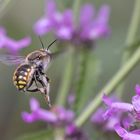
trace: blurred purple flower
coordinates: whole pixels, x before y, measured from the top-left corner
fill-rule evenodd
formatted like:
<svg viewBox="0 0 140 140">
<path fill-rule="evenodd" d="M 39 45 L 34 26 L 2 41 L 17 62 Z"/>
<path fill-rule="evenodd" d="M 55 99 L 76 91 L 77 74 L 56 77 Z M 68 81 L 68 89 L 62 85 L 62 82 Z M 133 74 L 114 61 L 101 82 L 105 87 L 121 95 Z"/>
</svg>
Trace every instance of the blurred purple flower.
<svg viewBox="0 0 140 140">
<path fill-rule="evenodd" d="M 62 107 L 54 107 L 49 111 L 40 107 L 39 103 L 35 98 L 31 98 L 30 103 L 30 105 L 31 113 L 26 112 L 22 112 L 22 114 L 21 115 L 23 120 L 28 123 L 32 123 L 36 121 L 43 121 L 50 124 L 54 127 L 63 127 L 65 131 L 65 138 L 71 138 L 71 140 L 88 140 L 85 135 L 80 129 L 75 126 L 73 122 L 74 118 L 74 114 L 71 110 L 67 110 Z"/>
<path fill-rule="evenodd" d="M 136 95 L 132 97 L 132 103 L 118 102 L 113 102 L 110 98 L 105 95 L 103 96 L 103 100 L 104 102 L 108 107 L 107 111 L 104 114 L 104 118 L 106 119 L 112 116 L 112 114 L 115 114 L 113 113 L 117 114 L 118 112 L 122 112 L 131 113 L 134 119 L 139 120 L 140 120 L 140 96 L 139 94 L 140 90 L 140 86 L 138 85 L 136 85 L 135 89 Z"/>
<path fill-rule="evenodd" d="M 137 130 L 129 132 L 122 127 L 118 124 L 116 124 L 114 128 L 115 128 L 115 130 L 120 137 L 124 139 L 122 140 L 140 140 L 140 130 Z"/>
<path fill-rule="evenodd" d="M 110 99 L 112 98 L 110 98 L 105 95 L 104 94 L 103 99 L 104 103 L 108 106 L 108 108 L 106 112 L 105 112 L 103 116 L 105 120 L 106 119 L 107 119 L 113 115 L 111 114 L 117 114 L 119 112 L 132 112 L 133 110 L 133 105 L 128 103 L 118 102 L 114 102 Z"/>
<path fill-rule="evenodd" d="M 114 131 L 114 125 L 116 125 L 116 124 L 121 122 L 121 123 L 124 127 L 125 128 L 130 128 L 131 124 L 132 126 L 133 120 L 133 119 L 131 115 L 129 114 L 124 114 L 124 113 L 120 111 L 121 112 L 115 112 L 118 110 L 113 110 L 113 107 L 110 112 L 110 110 L 108 111 L 106 111 L 106 108 L 102 107 L 100 107 L 91 117 L 91 122 L 95 125 L 100 126 L 98 127 L 102 128 L 103 131 Z M 116 99 L 118 98 L 112 97 L 110 99 L 106 96 L 104 95 L 103 99 L 104 99 L 107 105 L 111 105 L 113 102 L 117 102 L 120 100 Z"/>
<path fill-rule="evenodd" d="M 128 103 L 122 102 L 114 101 L 110 98 L 105 95 L 104 94 L 103 99 L 104 103 L 108 106 L 108 109 L 106 111 L 102 109 L 103 110 L 100 110 L 92 116 L 92 120 L 95 124 L 95 122 L 99 122 L 100 124 L 104 124 L 104 127 L 108 126 L 108 122 L 109 122 L 109 126 L 114 127 L 115 130 L 120 137 L 124 140 L 140 140 L 140 130 L 135 130 L 137 127 L 137 122 L 139 122 L 140 120 L 140 86 L 138 85 L 135 86 L 135 91 L 136 95 L 132 97 L 132 103 Z M 132 130 L 134 131 L 129 132 L 126 130 Z M 117 119 L 114 121 L 115 117 Z M 104 121 L 102 120 L 104 117 Z"/>
<path fill-rule="evenodd" d="M 57 121 L 57 116 L 53 113 L 44 109 L 40 108 L 40 106 L 38 102 L 35 98 L 32 98 L 30 101 L 30 107 L 32 112 L 30 113 L 26 112 L 22 112 L 22 117 L 25 122 L 30 123 L 40 120 L 50 123 L 56 123 Z"/>
<path fill-rule="evenodd" d="M 134 123 L 140 120 L 140 86 L 138 85 L 136 85 L 135 89 L 136 95 L 132 97 L 132 103 L 127 103 L 116 100 L 115 101 L 113 97 L 109 98 L 108 96 L 104 95 L 103 98 L 104 103 L 108 106 L 107 110 L 104 108 L 103 107 L 98 109 L 92 116 L 91 118 L 91 122 L 98 125 L 99 126 L 105 131 L 110 131 L 114 130 L 114 125 L 118 124 L 119 122 L 125 129 L 129 129 L 136 125 Z"/>
<path fill-rule="evenodd" d="M 113 116 L 109 119 L 106 119 L 106 121 L 103 117 L 104 112 L 105 114 L 105 108 L 99 108 L 91 117 L 91 122 L 95 125 L 97 125 L 102 128 L 103 131 L 114 131 L 114 126 L 115 124 L 120 122 L 121 116 L 120 118 L 120 114 L 116 115 L 111 115 Z"/>
<path fill-rule="evenodd" d="M 74 104 L 75 100 L 75 95 L 76 94 L 72 93 L 70 94 L 69 95 L 67 101 L 69 106 L 72 106 Z"/>
<path fill-rule="evenodd" d="M 108 24 L 110 10 L 108 5 L 103 5 L 100 9 L 98 14 L 96 18 L 94 17 L 93 19 L 95 9 L 90 5 L 92 4 L 87 4 L 82 7 L 80 11 L 79 25 L 76 26 L 74 23 L 75 23 L 72 11 L 71 9 L 66 10 L 62 13 L 61 13 L 58 11 L 57 10 L 56 4 L 54 0 L 48 0 L 46 5 L 45 12 L 42 18 L 41 18 L 36 22 L 34 26 L 34 30 L 37 35 L 43 35 L 49 32 L 49 31 L 53 31 L 57 38 L 61 39 L 62 40 L 68 40 L 73 42 L 76 43 L 91 41 L 94 41 L 100 38 L 105 37 L 110 33 L 110 30 Z"/>
<path fill-rule="evenodd" d="M 88 138 L 86 134 L 80 129 L 75 126 L 74 124 L 71 124 L 67 126 L 65 130 L 65 137 L 66 139 L 75 140 L 88 140 Z"/>
<path fill-rule="evenodd" d="M 137 84 L 135 87 L 135 91 L 137 95 L 140 95 L 140 85 Z"/>
<path fill-rule="evenodd" d="M 54 107 L 53 110 L 48 111 L 45 109 L 40 108 L 40 106 L 37 100 L 33 98 L 30 101 L 30 103 L 31 113 L 26 112 L 22 112 L 22 117 L 25 122 L 30 123 L 41 120 L 42 121 L 44 121 L 48 123 L 52 123 L 56 125 L 61 124 L 69 123 L 72 122 L 73 118 L 74 118 L 74 114 L 71 110 L 67 110 L 62 107 Z"/>
<path fill-rule="evenodd" d="M 22 39 L 17 41 L 7 36 L 5 28 L 4 28 L 0 26 L 0 48 L 7 48 L 9 52 L 10 51 L 12 53 L 16 53 L 17 52 L 21 49 L 30 45 L 31 41 L 31 38 L 30 37 L 26 37 Z"/>
</svg>

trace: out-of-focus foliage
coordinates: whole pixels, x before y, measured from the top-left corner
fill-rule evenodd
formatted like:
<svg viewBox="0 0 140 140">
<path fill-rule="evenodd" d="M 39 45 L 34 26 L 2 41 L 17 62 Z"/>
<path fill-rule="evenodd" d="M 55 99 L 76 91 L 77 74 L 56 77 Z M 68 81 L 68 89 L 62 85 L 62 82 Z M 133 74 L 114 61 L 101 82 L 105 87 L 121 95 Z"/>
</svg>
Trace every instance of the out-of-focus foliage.
<svg viewBox="0 0 140 140">
<path fill-rule="evenodd" d="M 27 134 L 20 137 L 15 140 L 48 140 L 53 139 L 52 131 L 46 130 L 44 130 L 42 131 L 30 134 Z"/>
</svg>

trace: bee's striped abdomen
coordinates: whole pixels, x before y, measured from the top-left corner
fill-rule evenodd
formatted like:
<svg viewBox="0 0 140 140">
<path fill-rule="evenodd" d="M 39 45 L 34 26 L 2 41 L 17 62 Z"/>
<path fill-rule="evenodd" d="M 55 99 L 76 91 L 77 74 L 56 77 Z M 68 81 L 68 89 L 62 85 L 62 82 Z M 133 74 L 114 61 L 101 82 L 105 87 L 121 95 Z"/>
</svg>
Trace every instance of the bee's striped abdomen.
<svg viewBox="0 0 140 140">
<path fill-rule="evenodd" d="M 24 65 L 20 65 L 15 71 L 13 76 L 13 80 L 14 84 L 17 88 L 17 89 L 22 90 L 26 87 L 29 81 L 30 74 L 31 70 L 32 69 L 30 65 L 26 64 L 22 64 Z"/>
</svg>

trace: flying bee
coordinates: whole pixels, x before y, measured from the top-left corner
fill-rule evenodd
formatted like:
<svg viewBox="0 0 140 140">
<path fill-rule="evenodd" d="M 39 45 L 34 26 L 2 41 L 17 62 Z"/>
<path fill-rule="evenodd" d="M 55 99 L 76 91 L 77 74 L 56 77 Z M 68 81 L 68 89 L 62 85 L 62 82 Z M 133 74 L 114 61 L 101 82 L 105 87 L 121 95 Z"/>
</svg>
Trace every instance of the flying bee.
<svg viewBox="0 0 140 140">
<path fill-rule="evenodd" d="M 16 69 L 13 75 L 13 82 L 17 89 L 20 91 L 27 92 L 25 91 L 32 92 L 39 92 L 45 95 L 45 99 L 46 99 L 49 106 L 50 108 L 51 106 L 49 95 L 50 86 L 49 79 L 45 73 L 46 70 L 51 59 L 51 54 L 49 50 L 49 48 L 52 44 L 56 42 L 56 40 L 55 40 L 45 49 L 40 37 L 39 38 L 40 40 L 42 45 L 42 49 L 33 51 L 34 52 L 29 53 L 26 57 L 9 55 L 1 55 L 0 57 L 0 61 L 6 64 L 19 64 L 19 65 Z"/>
</svg>

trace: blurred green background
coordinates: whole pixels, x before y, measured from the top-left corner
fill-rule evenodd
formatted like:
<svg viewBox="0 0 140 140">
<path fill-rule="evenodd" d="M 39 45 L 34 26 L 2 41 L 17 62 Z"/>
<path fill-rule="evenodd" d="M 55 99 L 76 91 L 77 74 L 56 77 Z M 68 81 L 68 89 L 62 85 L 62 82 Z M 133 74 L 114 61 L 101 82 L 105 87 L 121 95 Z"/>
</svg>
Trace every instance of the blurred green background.
<svg viewBox="0 0 140 140">
<path fill-rule="evenodd" d="M 112 32 L 110 37 L 104 40 L 100 40 L 97 44 L 98 47 L 96 48 L 95 53 L 100 61 L 101 63 L 101 73 L 97 88 L 97 91 L 108 81 L 119 68 L 123 50 L 128 27 L 131 16 L 133 9 L 134 0 L 119 0 L 115 1 L 111 0 L 83 0 L 82 4 L 83 3 L 89 2 L 93 3 L 97 10 L 102 4 L 109 4 L 111 8 L 110 24 Z M 32 132 L 44 129 L 47 124 L 38 122 L 31 124 L 27 124 L 22 121 L 21 116 L 21 112 L 24 110 L 29 110 L 29 100 L 32 96 L 36 96 L 42 104 L 45 104 L 43 97 L 39 95 L 33 94 L 19 93 L 13 85 L 12 80 L 12 75 L 15 68 L 14 66 L 7 66 L 0 63 L 0 140 L 12 140 L 21 135 Z M 32 38 L 32 43 L 29 47 L 22 50 L 20 55 L 26 55 L 30 52 L 36 49 L 40 48 L 40 43 L 36 35 L 34 34 L 32 29 L 35 22 L 43 15 L 44 9 L 44 0 L 11 0 L 7 5 L 0 13 L 0 25 L 6 28 L 9 36 L 15 39 L 19 39 L 25 36 L 30 35 Z M 65 56 L 64 54 L 53 61 L 47 73 L 51 80 L 51 97 L 54 101 L 58 90 L 58 86 L 63 72 L 64 65 L 63 61 Z M 140 77 L 139 75 L 140 69 L 139 65 L 138 67 L 134 69 L 130 76 L 128 77 L 129 81 L 126 88 L 125 93 L 130 95 L 130 96 L 134 94 L 134 87 L 136 83 L 140 83 Z M 59 9 L 67 7 L 71 8 L 73 0 L 59 0 L 57 1 Z M 44 43 L 46 46 L 54 39 L 52 35 L 47 35 L 42 38 Z M 4 0 L 0 0 L 0 9 L 3 6 Z M 0 54 L 3 54 L 3 50 L 0 50 Z"/>
</svg>

